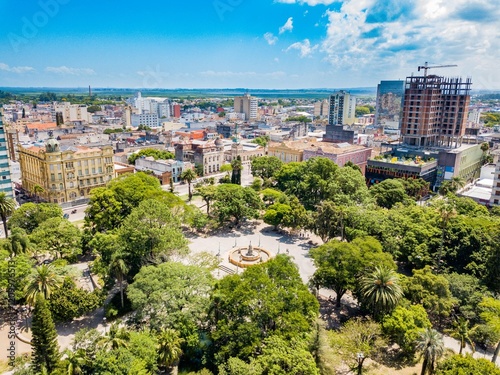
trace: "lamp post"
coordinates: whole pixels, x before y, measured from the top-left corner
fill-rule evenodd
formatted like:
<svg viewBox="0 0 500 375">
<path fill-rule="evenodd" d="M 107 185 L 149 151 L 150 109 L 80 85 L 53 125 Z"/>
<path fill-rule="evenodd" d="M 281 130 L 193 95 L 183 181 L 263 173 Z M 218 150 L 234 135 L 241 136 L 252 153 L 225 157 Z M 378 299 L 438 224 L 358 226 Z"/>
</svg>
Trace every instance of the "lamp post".
<svg viewBox="0 0 500 375">
<path fill-rule="evenodd" d="M 359 353 L 357 353 L 358 371 L 358 375 L 362 375 L 362 369 L 363 363 L 365 358 L 363 353 L 361 352 Z"/>
<path fill-rule="evenodd" d="M 280 245 L 278 242 L 278 249 L 277 254 L 280 254 Z"/>
<path fill-rule="evenodd" d="M 103 317 L 103 323 L 104 333 L 106 333 L 106 325 L 107 321 L 106 317 Z"/>
</svg>

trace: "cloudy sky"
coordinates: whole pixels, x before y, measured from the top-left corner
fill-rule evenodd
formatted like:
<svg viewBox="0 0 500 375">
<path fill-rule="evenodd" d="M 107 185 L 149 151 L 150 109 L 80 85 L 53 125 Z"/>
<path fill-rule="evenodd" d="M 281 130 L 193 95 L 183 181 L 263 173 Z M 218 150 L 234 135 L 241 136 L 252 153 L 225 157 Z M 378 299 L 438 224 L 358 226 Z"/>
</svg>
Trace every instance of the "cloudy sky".
<svg viewBox="0 0 500 375">
<path fill-rule="evenodd" d="M 500 8 L 498 1 L 470 0 L 232 0 L 150 0 L 141 2 L 126 0 L 26 0 L 28 1 L 0 1 L 0 86 L 37 86 L 70 87 L 78 86 L 152 88 L 326 88 L 375 86 L 380 80 L 403 79 L 426 61 L 434 65 L 458 64 L 458 67 L 436 69 L 431 72 L 449 76 L 472 76 L 474 89 L 500 89 Z"/>
</svg>

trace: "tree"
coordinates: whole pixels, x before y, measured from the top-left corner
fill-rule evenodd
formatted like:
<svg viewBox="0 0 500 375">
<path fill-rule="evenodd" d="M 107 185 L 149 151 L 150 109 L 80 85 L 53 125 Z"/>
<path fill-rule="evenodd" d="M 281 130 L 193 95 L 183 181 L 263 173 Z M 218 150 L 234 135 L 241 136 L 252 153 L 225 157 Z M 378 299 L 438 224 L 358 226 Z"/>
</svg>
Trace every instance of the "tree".
<svg viewBox="0 0 500 375">
<path fill-rule="evenodd" d="M 129 268 L 125 261 L 125 255 L 121 252 L 117 252 L 112 255 L 110 266 L 109 265 L 109 270 L 110 274 L 118 279 L 119 286 L 120 292 L 121 303 L 121 307 L 124 308 L 123 284 L 124 279 L 129 271 Z"/>
<path fill-rule="evenodd" d="M 129 344 L 130 337 L 130 333 L 124 327 L 119 327 L 117 323 L 115 323 L 110 326 L 109 332 L 100 339 L 97 344 L 99 347 L 105 350 L 115 350 L 121 348 L 127 348 Z"/>
<path fill-rule="evenodd" d="M 144 266 L 135 277 L 133 283 L 128 286 L 127 295 L 137 313 L 138 318 L 154 329 L 158 330 L 162 328 L 175 328 L 182 332 L 188 328 L 196 327 L 199 322 L 204 322 L 209 294 L 213 281 L 209 271 L 195 266 L 187 266 L 180 263 L 169 262 L 160 264 L 156 266 Z"/>
<path fill-rule="evenodd" d="M 74 351 L 67 349 L 63 352 L 65 358 L 63 362 L 65 370 L 65 374 L 70 375 L 84 375 L 83 369 L 86 364 L 85 355 L 82 350 L 74 352 Z"/>
<path fill-rule="evenodd" d="M 440 224 L 442 231 L 441 242 L 438 255 L 437 264 L 437 269 L 439 273 L 441 266 L 442 255 L 444 248 L 444 242 L 445 238 L 446 230 L 451 219 L 456 216 L 456 212 L 453 203 L 444 202 L 437 206 L 437 210 L 440 216 L 441 221 Z"/>
<path fill-rule="evenodd" d="M 138 207 L 134 208 L 128 217 L 124 220 L 122 225 L 118 231 L 118 239 L 123 252 L 129 266 L 129 278 L 135 275 L 143 264 L 153 262 L 163 261 L 174 255 L 186 254 L 188 251 L 187 242 L 180 228 L 180 224 L 178 218 L 173 215 L 171 210 L 165 203 L 152 199 L 147 199 L 140 203 Z"/>
<path fill-rule="evenodd" d="M 31 244 L 28 236 L 25 230 L 21 228 L 13 228 L 10 235 L 9 242 L 11 253 L 16 255 L 25 254 L 31 249 Z"/>
<path fill-rule="evenodd" d="M 408 355 L 413 355 L 415 352 L 415 343 L 419 335 L 427 329 L 432 327 L 431 323 L 425 310 L 421 305 L 413 305 L 405 304 L 405 307 L 401 304 L 393 310 L 391 314 L 384 317 L 382 324 L 383 331 L 391 338 L 391 340 L 399 345 L 404 353 Z"/>
<path fill-rule="evenodd" d="M 459 354 L 461 355 L 463 350 L 468 342 L 474 352 L 475 350 L 475 346 L 473 341 L 471 337 L 473 333 L 473 331 L 469 325 L 469 321 L 463 317 L 458 317 L 458 319 L 454 322 L 453 326 L 454 326 L 452 330 L 447 330 L 447 333 L 452 337 L 460 341 L 460 347 Z"/>
<path fill-rule="evenodd" d="M 343 241 L 344 237 L 344 220 L 345 211 L 343 207 L 337 205 L 333 202 L 329 200 L 323 200 L 316 208 L 312 215 L 311 227 L 315 234 L 317 234 L 322 240 L 325 243 L 339 235 Z"/>
<path fill-rule="evenodd" d="M 48 219 L 57 217 L 62 219 L 63 215 L 63 211 L 57 204 L 49 203 L 44 203 L 36 204 L 30 202 L 22 205 L 13 213 L 8 222 L 9 229 L 18 228 L 22 228 L 29 234 L 41 224 L 48 220 Z"/>
<path fill-rule="evenodd" d="M 340 353 L 344 361 L 352 368 L 358 368 L 358 373 L 361 374 L 363 363 L 366 358 L 374 358 L 376 354 L 385 343 L 382 337 L 381 325 L 371 320 L 364 320 L 361 318 L 352 318 L 342 326 L 338 332 L 332 331 L 329 336 L 330 340 L 330 344 L 334 350 Z M 359 353 L 363 353 L 363 358 L 361 359 L 358 357 Z"/>
<path fill-rule="evenodd" d="M 500 337 L 500 300 L 490 297 L 485 297 L 479 306 L 482 310 L 480 315 L 483 320 L 488 328 L 495 336 Z M 500 340 L 498 340 L 492 360 L 493 363 L 496 363 L 497 358 L 500 352 Z"/>
<path fill-rule="evenodd" d="M 467 356 L 455 355 L 447 358 L 439 364 L 435 375 L 476 375 L 481 374 L 496 375 L 500 375 L 500 369 L 492 363 L 482 358 L 477 359 L 468 354 Z"/>
<path fill-rule="evenodd" d="M 262 374 L 291 375 L 321 375 L 316 365 L 315 360 L 309 349 L 305 340 L 298 338 L 288 340 L 277 335 L 273 335 L 265 339 L 261 354 L 251 363 L 262 369 Z"/>
<path fill-rule="evenodd" d="M 429 328 L 422 332 L 416 342 L 416 348 L 417 352 L 420 352 L 424 359 L 422 367 L 421 375 L 429 374 L 433 374 L 438 360 L 443 355 L 444 351 L 444 343 L 441 334 L 437 331 L 433 329 Z"/>
<path fill-rule="evenodd" d="M 45 189 L 41 186 L 37 184 L 33 187 L 33 192 L 37 197 L 37 201 L 39 204 L 40 200 L 40 196 L 45 192 Z"/>
<path fill-rule="evenodd" d="M 456 301 L 451 294 L 448 281 L 444 276 L 434 274 L 429 266 L 419 270 L 413 270 L 413 276 L 403 279 L 402 284 L 405 296 L 410 302 L 422 304 L 431 317 L 435 319 L 449 316 Z"/>
<path fill-rule="evenodd" d="M 183 171 L 180 177 L 182 180 L 187 182 L 188 184 L 188 200 L 191 201 L 192 197 L 191 185 L 192 181 L 196 178 L 196 173 L 191 169 L 187 169 Z"/>
<path fill-rule="evenodd" d="M 258 194 L 251 188 L 233 184 L 223 184 L 218 186 L 215 198 L 215 202 L 213 205 L 214 213 L 221 224 L 234 218 L 235 225 L 239 225 L 241 220 L 246 217 L 258 217 L 262 202 Z"/>
<path fill-rule="evenodd" d="M 261 157 L 257 157 L 251 160 L 251 169 L 252 175 L 257 176 L 265 180 L 273 177 L 277 171 L 281 168 L 283 164 L 279 158 L 272 156 L 263 156 Z"/>
<path fill-rule="evenodd" d="M 126 174 L 110 181 L 106 188 L 97 188 L 92 190 L 89 204 L 86 212 L 85 221 L 85 225 L 92 233 L 109 231 L 118 227 L 127 216 L 131 213 L 132 209 L 138 206 L 143 200 L 154 198 L 158 200 L 170 200 L 173 205 L 178 205 L 177 197 L 171 193 L 166 192 L 162 190 L 158 179 L 143 172 L 139 172 L 132 174 Z"/>
<path fill-rule="evenodd" d="M 384 253 L 379 242 L 373 238 L 367 237 L 368 238 L 356 239 L 350 243 L 342 242 L 333 240 L 312 250 L 311 254 L 317 269 L 312 277 L 312 284 L 331 289 L 336 292 L 336 306 L 340 307 L 342 297 L 348 290 L 355 291 L 358 284 L 358 279 L 363 272 L 367 272 L 378 265 L 385 265 L 390 268 L 394 268 L 395 265 L 390 254 Z"/>
<path fill-rule="evenodd" d="M 228 276 L 220 280 L 216 285 L 211 295 L 209 315 L 209 328 L 214 350 L 216 364 L 222 364 L 232 357 L 237 357 L 243 360 L 247 360 L 255 354 L 263 351 L 266 343 L 265 339 L 271 337 L 286 339 L 306 337 L 311 332 L 320 307 L 316 299 L 302 282 L 297 267 L 289 257 L 283 254 L 277 256 L 266 263 L 247 268 L 242 274 Z M 289 349 L 295 345 L 290 342 Z M 279 370 L 278 374 L 284 373 Z"/>
<path fill-rule="evenodd" d="M 53 265 L 49 264 L 50 265 L 41 265 L 35 268 L 34 272 L 30 276 L 27 284 L 25 290 L 26 301 L 32 306 L 37 300 L 37 295 L 42 295 L 46 301 L 50 298 L 52 293 L 58 288 L 62 286 L 63 280 L 61 276 L 57 272 Z"/>
<path fill-rule="evenodd" d="M 285 216 L 290 214 L 291 208 L 288 204 L 276 203 L 268 207 L 263 217 L 263 220 L 266 224 L 273 225 L 275 230 L 281 225 L 283 221 Z"/>
<path fill-rule="evenodd" d="M 161 330 L 158 335 L 158 342 L 157 346 L 158 356 L 158 362 L 159 366 L 166 368 L 173 367 L 177 367 L 179 361 L 182 354 L 182 349 L 181 347 L 185 340 L 179 337 L 179 333 L 173 329 L 166 328 Z M 175 374 L 178 372 L 174 369 L 173 373 Z"/>
<path fill-rule="evenodd" d="M 199 194 L 202 198 L 202 200 L 206 203 L 207 211 L 207 216 L 210 212 L 210 204 L 215 198 L 217 190 L 216 186 L 212 185 L 204 185 L 206 186 L 201 186 L 197 188 L 198 195 Z"/>
<path fill-rule="evenodd" d="M 3 225 L 5 238 L 9 237 L 8 236 L 7 218 L 15 211 L 15 206 L 16 206 L 15 202 L 12 198 L 8 197 L 6 193 L 4 192 L 0 192 L 0 215 Z"/>
<path fill-rule="evenodd" d="M 408 200 L 408 195 L 406 194 L 405 187 L 402 181 L 395 179 L 387 179 L 371 187 L 370 190 L 371 194 L 375 199 L 378 206 L 390 209 L 397 203 L 402 203 Z"/>
<path fill-rule="evenodd" d="M 380 267 L 376 267 L 374 271 L 367 276 L 361 278 L 360 283 L 360 292 L 363 304 L 370 309 L 375 317 L 380 317 L 390 312 L 396 307 L 403 295 L 403 291 L 399 283 L 399 279 L 395 271 L 390 268 Z"/>
<path fill-rule="evenodd" d="M 285 195 L 281 192 L 277 190 L 269 188 L 266 188 L 261 192 L 263 201 L 265 202 L 267 206 L 273 205 L 275 203 L 279 201 L 285 201 L 286 199 Z"/>
<path fill-rule="evenodd" d="M 31 343 L 32 349 L 33 366 L 36 372 L 39 373 L 44 369 L 50 374 L 56 367 L 60 357 L 58 344 L 57 343 L 57 332 L 46 301 L 42 295 L 37 295 L 32 320 L 32 339 Z"/>
<path fill-rule="evenodd" d="M 172 159 L 176 156 L 170 152 L 165 150 L 161 150 L 150 148 L 145 148 L 147 149 L 142 149 L 137 152 L 133 153 L 128 159 L 128 163 L 131 164 L 135 164 L 135 162 L 138 158 L 145 157 L 152 157 L 156 160 L 165 160 Z"/>
<path fill-rule="evenodd" d="M 52 253 L 55 257 L 66 258 L 72 260 L 82 253 L 81 242 L 81 233 L 78 228 L 66 219 L 55 217 L 47 220 L 36 228 L 30 235 L 30 240 L 35 244 L 38 249 Z"/>
<path fill-rule="evenodd" d="M 61 287 L 54 290 L 50 296 L 49 307 L 54 321 L 59 322 L 68 322 L 98 308 L 101 304 L 103 299 L 99 290 L 95 290 L 93 293 L 77 287 L 74 281 L 70 278 L 66 277 Z"/>
<path fill-rule="evenodd" d="M 243 168 L 240 155 L 238 155 L 237 158 L 232 160 L 231 163 L 232 170 L 231 179 L 231 183 L 234 184 L 241 185 L 241 173 Z"/>
</svg>

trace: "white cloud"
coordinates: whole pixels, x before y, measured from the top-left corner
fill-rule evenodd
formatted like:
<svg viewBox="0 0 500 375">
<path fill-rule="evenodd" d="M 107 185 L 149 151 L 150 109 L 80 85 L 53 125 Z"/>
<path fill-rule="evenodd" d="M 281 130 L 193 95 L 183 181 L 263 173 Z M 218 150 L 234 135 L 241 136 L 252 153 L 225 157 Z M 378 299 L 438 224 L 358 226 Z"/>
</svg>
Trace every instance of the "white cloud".
<svg viewBox="0 0 500 375">
<path fill-rule="evenodd" d="M 279 29 L 279 34 L 281 34 L 287 31 L 290 31 L 290 33 L 293 29 L 293 17 L 289 17 L 285 24 L 281 27 Z"/>
<path fill-rule="evenodd" d="M 318 45 L 311 46 L 310 40 L 305 38 L 303 42 L 298 42 L 294 43 L 288 47 L 285 51 L 288 52 L 291 50 L 295 49 L 299 51 L 299 54 L 301 58 L 306 57 L 312 54 L 312 52 L 316 50 L 318 47 Z"/>
<path fill-rule="evenodd" d="M 94 75 L 96 74 L 94 70 L 89 68 L 73 68 L 65 66 L 61 66 L 59 67 L 47 67 L 46 66 L 45 71 L 58 74 L 67 75 L 74 75 L 78 76 L 83 75 Z"/>
<path fill-rule="evenodd" d="M 10 67 L 10 66 L 4 63 L 0 63 L 0 70 L 3 71 L 15 73 L 22 74 L 22 73 L 31 72 L 35 70 L 33 67 L 23 66 Z"/>
<path fill-rule="evenodd" d="M 279 58 L 275 57 L 277 58 L 274 58 L 274 62 L 279 63 L 280 59 L 279 61 Z"/>
<path fill-rule="evenodd" d="M 413 3 L 396 0 L 346 0 L 338 11 L 327 10 L 327 33 L 320 50 L 326 55 L 325 59 L 330 62 L 336 72 L 349 73 L 351 77 L 360 77 L 358 85 L 364 80 L 372 84 L 374 79 L 389 79 L 403 78 L 413 72 L 417 73 L 417 66 L 429 61 L 436 65 L 447 64 L 458 64 L 458 68 L 437 69 L 433 72 L 447 76 L 472 76 L 473 89 L 500 88 L 500 75 L 495 74 L 500 57 L 500 42 L 496 20 L 500 15 L 500 10 L 484 0 L 456 0 L 452 2 L 441 0 L 423 0 Z"/>
<path fill-rule="evenodd" d="M 270 46 L 271 45 L 275 45 L 278 40 L 278 38 L 277 37 L 273 35 L 273 33 L 268 32 L 264 34 L 264 38 Z"/>
</svg>

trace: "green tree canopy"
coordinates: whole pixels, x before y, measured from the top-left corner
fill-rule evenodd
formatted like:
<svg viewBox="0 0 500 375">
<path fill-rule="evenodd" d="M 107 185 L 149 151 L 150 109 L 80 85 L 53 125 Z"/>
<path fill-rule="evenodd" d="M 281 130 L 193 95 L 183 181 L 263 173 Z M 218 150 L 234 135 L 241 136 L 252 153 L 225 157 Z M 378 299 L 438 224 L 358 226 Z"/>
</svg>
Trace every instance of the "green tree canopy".
<svg viewBox="0 0 500 375">
<path fill-rule="evenodd" d="M 500 369 L 491 362 L 481 358 L 477 359 L 468 354 L 467 356 L 458 355 L 454 355 L 446 359 L 439 364 L 435 374 L 438 375 L 477 375 L 481 374 L 496 375 L 500 375 Z"/>
<path fill-rule="evenodd" d="M 63 218 L 63 211 L 57 204 L 49 203 L 25 203 L 13 213 L 8 222 L 8 227 L 11 229 L 16 228 L 22 228 L 29 234 L 34 230 L 42 223 L 51 218 Z"/>
<path fill-rule="evenodd" d="M 242 219 L 246 217 L 250 218 L 254 218 L 258 217 L 262 202 L 258 194 L 251 188 L 233 184 L 224 184 L 217 186 L 215 197 L 215 202 L 213 205 L 214 213 L 220 223 L 223 223 L 234 219 L 235 224 L 238 225 Z"/>
<path fill-rule="evenodd" d="M 377 266 L 386 266 L 387 268 L 394 269 L 395 265 L 391 255 L 383 252 L 380 243 L 374 238 L 367 237 L 356 239 L 350 243 L 337 241 L 333 240 L 310 251 L 317 269 L 311 278 L 311 283 L 317 287 L 323 287 L 331 289 L 336 292 L 336 303 L 339 308 L 342 296 L 349 290 L 356 292 L 358 285 L 358 279 L 362 274 L 374 269 Z"/>
<path fill-rule="evenodd" d="M 267 179 L 272 178 L 277 171 L 281 168 L 283 164 L 279 158 L 272 156 L 264 156 L 260 157 L 257 157 L 251 160 L 251 169 L 252 175 L 262 178 L 263 180 Z"/>
<path fill-rule="evenodd" d="M 227 276 L 218 282 L 211 296 L 210 315 L 211 334 L 213 342 L 216 364 L 225 363 L 231 356 L 246 360 L 263 349 L 265 337 L 276 336 L 287 340 L 305 338 L 312 328 L 313 323 L 317 316 L 319 307 L 318 302 L 302 282 L 297 267 L 287 255 L 279 255 L 266 263 L 248 268 L 240 275 Z"/>
<path fill-rule="evenodd" d="M 34 368 L 37 373 L 41 373 L 43 369 L 50 373 L 56 368 L 60 357 L 58 344 L 57 341 L 57 332 L 49 309 L 47 303 L 42 295 L 37 295 L 32 321 L 32 337 L 31 344 L 33 353 L 32 355 Z"/>
<path fill-rule="evenodd" d="M 165 160 L 172 159 L 175 157 L 172 153 L 168 151 L 151 148 L 144 148 L 146 149 L 141 149 L 141 150 L 132 154 L 128 159 L 129 164 L 135 164 L 135 162 L 138 158 L 145 157 L 152 157 L 156 160 Z"/>
<path fill-rule="evenodd" d="M 392 208 L 396 203 L 401 203 L 408 202 L 408 196 L 406 192 L 405 185 L 401 180 L 397 179 L 388 179 L 383 181 L 378 184 L 374 185 L 370 188 L 370 192 L 380 207 L 388 208 Z"/>
<path fill-rule="evenodd" d="M 47 220 L 39 225 L 29 236 L 31 242 L 34 243 L 37 248 L 40 252 L 48 251 L 56 257 L 66 258 L 70 260 L 75 260 L 77 255 L 82 254 L 81 241 L 81 232 L 77 227 L 67 220 L 59 217 L 55 217 Z"/>
</svg>

